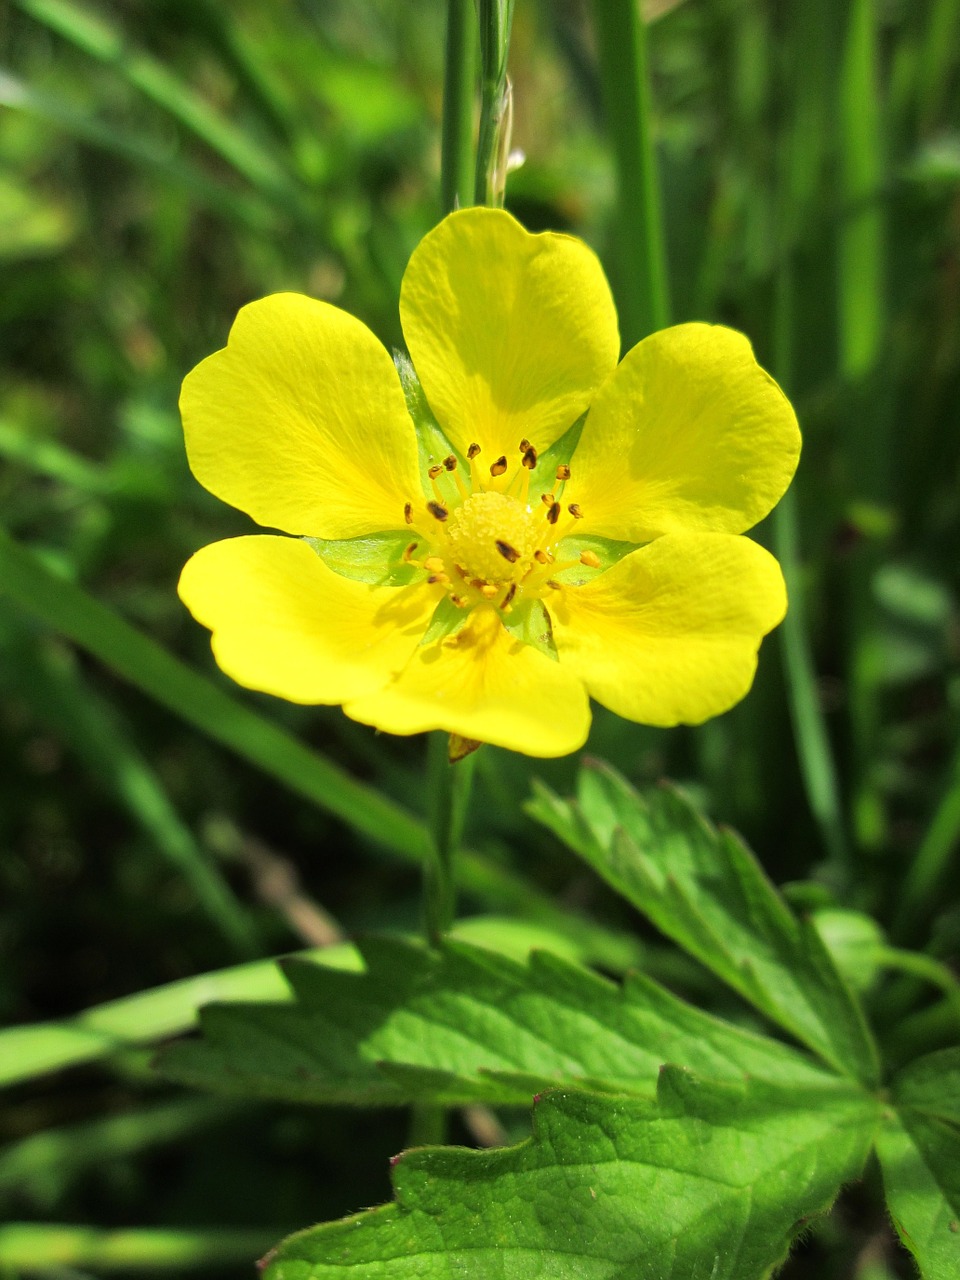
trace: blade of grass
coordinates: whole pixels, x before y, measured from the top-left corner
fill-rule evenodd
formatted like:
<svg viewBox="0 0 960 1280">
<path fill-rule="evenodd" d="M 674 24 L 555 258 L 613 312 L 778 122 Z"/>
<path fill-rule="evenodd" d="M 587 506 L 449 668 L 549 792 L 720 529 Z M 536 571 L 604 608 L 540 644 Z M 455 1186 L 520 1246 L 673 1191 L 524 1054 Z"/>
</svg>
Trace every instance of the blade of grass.
<svg viewBox="0 0 960 1280">
<path fill-rule="evenodd" d="M 113 1231 L 59 1224 L 11 1223 L 0 1227 L 0 1267 L 34 1272 L 51 1269 L 88 1267 L 100 1272 L 125 1271 L 176 1271 L 208 1266 L 222 1266 L 231 1262 L 252 1264 L 284 1234 L 283 1228 L 246 1231 L 229 1228 L 206 1230 L 132 1228 Z"/>
<path fill-rule="evenodd" d="M 838 126 L 841 215 L 837 242 L 838 369 L 852 396 L 846 453 L 858 500 L 880 507 L 889 500 L 891 481 L 891 396 L 871 395 L 882 373 L 878 368 L 885 323 L 885 269 L 884 222 L 881 194 L 885 171 L 877 67 L 877 19 L 874 0 L 850 0 L 843 37 L 838 94 Z M 849 641 L 848 678 L 852 758 L 852 827 L 859 847 L 876 850 L 885 840 L 886 814 L 876 770 L 878 733 L 880 729 L 879 684 L 884 661 L 879 646 L 876 607 L 870 592 L 880 558 L 876 542 L 865 544 L 849 562 L 847 609 Z"/>
<path fill-rule="evenodd" d="M 112 482 L 105 469 L 66 448 L 55 440 L 26 432 L 7 420 L 0 420 L 0 456 L 16 463 L 35 473 L 69 486 L 89 495 L 104 495 L 112 489 Z"/>
<path fill-rule="evenodd" d="M 251 958 L 258 953 L 257 933 L 252 918 L 236 897 L 209 853 L 202 850 L 188 827 L 180 820 L 155 772 L 137 752 L 114 712 L 86 685 L 66 652 L 36 643 L 36 636 L 25 627 L 9 624 L 3 676 L 12 680 L 41 716 L 62 735 L 85 765 L 119 800 L 156 849 L 191 888 L 200 907 L 237 955 Z"/>
<path fill-rule="evenodd" d="M 280 1001 L 289 1000 L 289 988 L 273 959 L 241 965 L 193 977 L 96 1006 L 70 1019 L 0 1029 L 0 1086 L 13 1085 L 56 1070 L 100 1059 L 124 1049 L 148 1044 L 191 1030 L 196 1024 L 197 1010 L 206 1003 L 223 1000 Z M 353 947 L 345 946 L 299 953 L 308 958 L 321 956 L 327 961 L 359 964 Z"/>
<path fill-rule="evenodd" d="M 48 93 L 35 90 L 0 67 L 0 106 L 22 111 L 82 142 L 118 155 L 143 168 L 151 170 L 166 182 L 189 193 L 219 215 L 225 214 L 254 231 L 266 233 L 275 227 L 275 212 L 258 197 L 236 191 L 210 177 L 200 169 L 175 157 L 166 150 L 143 141 L 141 137 L 106 124 L 91 116 L 81 114 L 74 105 Z"/>
<path fill-rule="evenodd" d="M 773 362 L 775 375 L 788 394 L 794 394 L 797 329 L 794 254 L 809 210 L 815 206 L 823 169 L 833 54 L 824 0 L 815 0 L 794 10 L 790 41 L 795 60 L 786 138 L 779 181 L 779 223 L 782 237 L 775 280 Z M 837 886 L 848 885 L 852 875 L 835 759 L 819 697 L 806 612 L 796 488 L 791 488 L 772 513 L 773 545 L 787 584 L 789 610 L 777 633 L 783 654 L 787 696 L 800 767 L 809 806 L 819 830 L 831 867 L 831 878 Z"/>
<path fill-rule="evenodd" d="M 929 10 L 926 33 L 919 62 L 918 104 L 921 132 L 926 132 L 937 126 L 947 98 L 952 76 L 956 68 L 960 46 L 960 0 L 933 0 Z"/>
<path fill-rule="evenodd" d="M 660 188 L 652 134 L 652 114 L 648 79 L 646 29 L 634 0 L 595 0 L 593 8 L 607 133 L 614 154 L 617 182 L 618 250 L 625 283 L 620 301 L 624 344 L 626 348 L 670 322 L 669 290 Z"/>
<path fill-rule="evenodd" d="M 0 1193 L 13 1192 L 41 1203 L 58 1199 L 63 1186 L 69 1179 L 99 1164 L 139 1154 L 152 1148 L 189 1137 L 246 1109 L 249 1104 L 204 1097 L 189 1097 L 32 1134 L 0 1150 Z"/>
<path fill-rule="evenodd" d="M 960 842 L 960 748 L 958 748 L 950 765 L 946 786 L 900 888 L 897 913 L 891 928 L 891 935 L 898 939 L 910 939 L 922 919 L 940 905 L 939 894 Z"/>
<path fill-rule="evenodd" d="M 221 115 L 158 60 L 146 52 L 133 47 L 124 33 L 105 19 L 65 0 L 15 0 L 22 10 L 94 59 L 113 68 L 132 86 L 206 144 L 258 190 L 275 198 L 289 199 L 295 189 L 272 155 L 235 124 Z"/>
<path fill-rule="evenodd" d="M 476 47 L 477 43 L 475 6 L 473 0 L 447 0 L 447 15 L 441 148 L 441 200 L 443 213 L 471 204 L 474 164 L 473 147 Z"/>
<path fill-rule="evenodd" d="M 353 778 L 189 668 L 78 587 L 53 573 L 35 556 L 0 531 L 0 590 L 23 608 L 101 659 L 112 669 L 190 723 L 358 831 L 411 860 L 421 859 L 428 839 L 424 825 L 400 807 Z"/>
<path fill-rule="evenodd" d="M 882 213 L 879 197 L 884 171 L 878 83 L 876 69 L 877 23 L 873 0 L 850 0 L 840 73 L 839 104 L 840 182 L 843 213 L 838 243 L 838 279 L 840 368 L 843 376 L 854 383 L 873 368 L 878 357 L 884 319 L 884 257 Z"/>
</svg>

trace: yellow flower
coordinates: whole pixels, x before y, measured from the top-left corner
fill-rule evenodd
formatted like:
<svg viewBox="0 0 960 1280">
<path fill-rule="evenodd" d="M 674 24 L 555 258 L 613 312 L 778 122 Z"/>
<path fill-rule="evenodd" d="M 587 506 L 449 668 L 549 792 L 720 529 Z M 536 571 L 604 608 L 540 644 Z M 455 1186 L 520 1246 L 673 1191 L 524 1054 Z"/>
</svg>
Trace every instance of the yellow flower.
<svg viewBox="0 0 960 1280">
<path fill-rule="evenodd" d="M 402 735 L 435 728 L 538 756 L 565 755 L 584 744 L 590 723 L 589 696 L 626 718 L 654 725 L 700 722 L 736 704 L 751 686 L 760 640 L 785 614 L 785 588 L 775 559 L 741 534 L 768 513 L 789 485 L 800 449 L 793 409 L 742 336 L 718 325 L 683 324 L 645 338 L 618 365 L 619 337 L 613 302 L 598 260 L 580 240 L 556 234 L 530 235 L 506 212 L 476 207 L 449 215 L 414 251 L 404 277 L 399 307 L 412 365 L 395 362 L 363 323 L 331 305 L 296 294 L 273 295 L 241 309 L 225 348 L 202 362 L 185 380 L 181 404 L 190 468 L 208 490 L 265 525 L 295 536 L 242 536 L 201 548 L 184 567 L 179 593 L 198 621 L 210 629 L 216 661 L 238 683 L 302 703 L 340 704 L 356 720 Z"/>
</svg>

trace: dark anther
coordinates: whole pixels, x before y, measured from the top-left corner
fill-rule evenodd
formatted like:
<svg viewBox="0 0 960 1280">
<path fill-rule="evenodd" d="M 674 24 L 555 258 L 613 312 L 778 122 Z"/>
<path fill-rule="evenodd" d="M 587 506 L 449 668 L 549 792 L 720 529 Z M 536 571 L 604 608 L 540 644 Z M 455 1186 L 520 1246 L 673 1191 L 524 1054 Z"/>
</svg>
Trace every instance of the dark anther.
<svg viewBox="0 0 960 1280">
<path fill-rule="evenodd" d="M 580 519 L 584 517 L 581 509 L 577 503 L 571 503 L 568 507 L 568 512 L 576 519 Z"/>
<path fill-rule="evenodd" d="M 428 475 L 431 480 L 437 479 L 444 469 L 441 465 L 433 465 L 428 470 Z"/>
<path fill-rule="evenodd" d="M 525 437 L 519 442 L 519 449 L 521 453 L 525 453 L 532 447 L 530 441 Z"/>
<path fill-rule="evenodd" d="M 456 456 L 452 454 L 443 460 L 443 467 L 449 472 L 455 471 L 458 465 Z"/>
<path fill-rule="evenodd" d="M 545 493 L 541 495 L 541 500 L 545 506 L 549 507 L 553 505 L 556 500 L 555 498 L 555 494 L 551 492 L 552 493 Z"/>
<path fill-rule="evenodd" d="M 482 451 L 478 443 L 472 443 L 468 446 L 467 457 L 469 460 L 473 460 Z"/>
<path fill-rule="evenodd" d="M 432 501 L 427 503 L 427 510 L 439 521 L 445 521 L 448 517 L 448 509 L 438 502 Z"/>
<path fill-rule="evenodd" d="M 564 481 L 570 478 L 571 473 L 569 465 L 562 464 L 557 467 L 556 478 L 559 480 Z"/>
<path fill-rule="evenodd" d="M 413 523 L 412 510 L 412 504 L 408 501 L 404 506 L 404 515 L 405 521 L 408 525 Z"/>
<path fill-rule="evenodd" d="M 501 476 L 507 469 L 507 460 L 505 455 L 501 455 L 490 467 L 490 473 L 494 476 Z"/>
<path fill-rule="evenodd" d="M 537 451 L 533 446 L 529 446 L 525 451 L 522 458 L 522 465 L 532 471 L 537 465 Z"/>
<path fill-rule="evenodd" d="M 495 545 L 497 550 L 502 557 L 511 563 L 515 563 L 519 558 L 520 553 L 506 541 L 497 540 Z"/>
<path fill-rule="evenodd" d="M 554 525 L 557 523 L 561 510 L 561 506 L 559 502 L 554 501 L 547 512 L 547 518 L 548 522 Z"/>
<path fill-rule="evenodd" d="M 512 603 L 517 591 L 517 584 L 513 583 L 510 587 L 505 597 L 500 606 L 500 610 L 504 610 Z"/>
</svg>

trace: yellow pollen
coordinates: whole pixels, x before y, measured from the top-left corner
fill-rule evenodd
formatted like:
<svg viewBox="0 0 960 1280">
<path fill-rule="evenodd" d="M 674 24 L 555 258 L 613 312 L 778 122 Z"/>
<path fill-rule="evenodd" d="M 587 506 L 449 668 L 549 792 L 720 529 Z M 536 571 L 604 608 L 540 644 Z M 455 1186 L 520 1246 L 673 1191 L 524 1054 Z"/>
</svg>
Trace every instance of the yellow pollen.
<svg viewBox="0 0 960 1280">
<path fill-rule="evenodd" d="M 520 580 L 530 567 L 537 542 L 537 530 L 525 506 L 513 497 L 492 490 L 475 493 L 451 514 L 447 526 L 449 555 L 470 580 L 496 585 Z"/>
</svg>

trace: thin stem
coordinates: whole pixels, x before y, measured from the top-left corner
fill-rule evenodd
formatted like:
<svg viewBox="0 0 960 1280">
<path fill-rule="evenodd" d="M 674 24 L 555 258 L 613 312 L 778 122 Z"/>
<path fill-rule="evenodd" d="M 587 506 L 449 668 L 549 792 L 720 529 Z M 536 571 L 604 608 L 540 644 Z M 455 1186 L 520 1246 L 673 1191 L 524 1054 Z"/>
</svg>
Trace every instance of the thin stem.
<svg viewBox="0 0 960 1280">
<path fill-rule="evenodd" d="M 616 166 L 620 259 L 627 283 L 621 305 L 625 343 L 627 347 L 670 322 L 667 264 L 658 173 L 652 138 L 652 117 L 648 79 L 646 32 L 636 0 L 595 0 L 594 13 L 605 114 Z"/>
<path fill-rule="evenodd" d="M 476 24 L 474 0 L 448 0 L 441 147 L 441 194 L 443 213 L 471 204 L 473 171 L 473 123 L 475 92 Z"/>
<path fill-rule="evenodd" d="M 510 129 L 510 92 L 507 76 L 507 61 L 514 6 L 514 0 L 478 0 L 480 25 L 481 105 L 476 167 L 475 200 L 477 204 L 502 206 L 503 202 Z"/>
<path fill-rule="evenodd" d="M 455 917 L 456 895 L 454 860 L 460 847 L 472 786 L 475 755 L 470 755 L 454 764 L 450 764 L 447 734 L 435 732 L 430 739 L 428 761 L 428 796 L 432 854 L 425 863 L 423 892 L 425 932 L 431 945 L 437 945 L 450 928 Z"/>
</svg>

